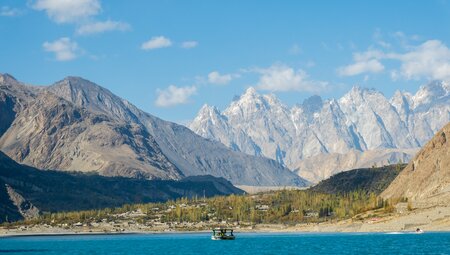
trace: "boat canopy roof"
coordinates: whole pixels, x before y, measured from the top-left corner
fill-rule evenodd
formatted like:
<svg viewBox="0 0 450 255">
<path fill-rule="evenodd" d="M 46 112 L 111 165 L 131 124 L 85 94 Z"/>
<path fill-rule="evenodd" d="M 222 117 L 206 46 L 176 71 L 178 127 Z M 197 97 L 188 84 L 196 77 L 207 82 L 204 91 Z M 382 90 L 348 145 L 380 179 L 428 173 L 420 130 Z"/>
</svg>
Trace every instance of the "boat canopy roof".
<svg viewBox="0 0 450 255">
<path fill-rule="evenodd" d="M 231 228 L 223 228 L 220 227 L 212 229 L 217 231 L 217 230 L 221 231 L 219 230 L 226 230 L 224 231 L 228 230 L 233 231 L 233 229 Z"/>
</svg>

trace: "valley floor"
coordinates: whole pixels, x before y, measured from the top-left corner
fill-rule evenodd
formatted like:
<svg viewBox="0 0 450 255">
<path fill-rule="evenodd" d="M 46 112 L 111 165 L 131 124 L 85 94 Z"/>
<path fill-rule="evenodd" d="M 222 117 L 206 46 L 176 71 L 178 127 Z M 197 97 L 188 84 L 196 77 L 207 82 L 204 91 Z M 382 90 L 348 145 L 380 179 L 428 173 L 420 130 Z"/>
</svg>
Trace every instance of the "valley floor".
<svg viewBox="0 0 450 255">
<path fill-rule="evenodd" d="M 411 211 L 406 210 L 406 205 L 398 205 L 397 212 L 388 216 L 380 217 L 371 217 L 370 212 L 361 215 L 352 219 L 319 223 L 300 224 L 293 226 L 289 226 L 281 224 L 259 224 L 251 226 L 243 224 L 239 226 L 233 226 L 236 232 L 347 232 L 399 232 L 404 231 L 408 232 L 413 231 L 418 227 L 426 231 L 450 231 L 450 206 L 441 206 L 419 209 L 415 209 Z M 0 227 L 0 237 L 23 235 L 60 235 L 83 234 L 100 234 L 123 233 L 169 233 L 192 232 L 204 232 L 218 225 L 217 223 L 167 223 L 139 224 L 129 220 L 120 222 L 104 222 L 99 224 L 87 225 L 76 224 L 59 226 L 40 225 L 5 227 Z"/>
</svg>

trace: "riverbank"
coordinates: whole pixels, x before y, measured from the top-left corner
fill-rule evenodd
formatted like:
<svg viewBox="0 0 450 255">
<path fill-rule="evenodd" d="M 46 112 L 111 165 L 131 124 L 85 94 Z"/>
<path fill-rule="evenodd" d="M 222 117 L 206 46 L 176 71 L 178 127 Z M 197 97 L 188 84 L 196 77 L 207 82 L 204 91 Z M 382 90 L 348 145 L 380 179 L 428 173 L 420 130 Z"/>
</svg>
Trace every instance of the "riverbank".
<svg viewBox="0 0 450 255">
<path fill-rule="evenodd" d="M 410 211 L 397 208 L 397 212 L 391 215 L 384 217 L 370 217 L 370 212 L 357 218 L 339 221 L 330 221 L 319 223 L 305 223 L 294 225 L 272 224 L 259 224 L 251 226 L 233 226 L 236 232 L 343 232 L 407 232 L 414 231 L 417 227 L 427 231 L 450 231 L 450 207 L 446 206 L 435 206 L 433 207 L 417 209 Z M 177 227 L 160 226 L 158 227 L 135 224 L 128 224 L 128 227 L 114 228 L 107 224 L 95 226 L 89 226 L 85 225 L 57 227 L 44 224 L 45 225 L 19 226 L 12 227 L 8 229 L 4 227 L 0 228 L 0 237 L 17 236 L 34 236 L 57 235 L 88 235 L 111 234 L 137 234 L 176 233 L 197 233 L 208 232 L 214 225 L 202 225 L 202 227 L 190 228 L 183 229 L 182 223 Z"/>
</svg>

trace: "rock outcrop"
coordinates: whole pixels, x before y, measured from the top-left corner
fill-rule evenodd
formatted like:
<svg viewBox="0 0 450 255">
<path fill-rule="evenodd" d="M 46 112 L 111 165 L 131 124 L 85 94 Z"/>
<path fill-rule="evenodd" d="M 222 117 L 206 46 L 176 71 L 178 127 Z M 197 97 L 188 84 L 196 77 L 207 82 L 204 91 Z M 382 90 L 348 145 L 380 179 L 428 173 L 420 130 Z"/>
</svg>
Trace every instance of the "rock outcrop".
<svg viewBox="0 0 450 255">
<path fill-rule="evenodd" d="M 17 208 L 22 217 L 26 219 L 36 218 L 39 214 L 39 209 L 33 205 L 30 201 L 28 201 L 21 195 L 14 190 L 10 185 L 6 184 L 5 186 L 10 199 Z"/>
</svg>

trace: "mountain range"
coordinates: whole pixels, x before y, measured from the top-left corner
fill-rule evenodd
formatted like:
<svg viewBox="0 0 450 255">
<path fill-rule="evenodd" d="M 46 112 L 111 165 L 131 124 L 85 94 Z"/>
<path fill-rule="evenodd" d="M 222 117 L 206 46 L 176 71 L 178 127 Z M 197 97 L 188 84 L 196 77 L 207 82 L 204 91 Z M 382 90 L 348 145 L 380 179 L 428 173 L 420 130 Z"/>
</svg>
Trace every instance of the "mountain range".
<svg viewBox="0 0 450 255">
<path fill-rule="evenodd" d="M 318 96 L 313 96 L 307 99 L 301 104 L 289 107 L 284 104 L 273 94 L 261 95 L 252 87 L 248 88 L 244 94 L 235 98 L 225 110 L 221 111 L 213 106 L 203 105 L 196 118 L 189 124 L 189 128 L 203 137 L 221 142 L 233 150 L 246 153 L 250 155 L 268 157 L 291 169 L 300 176 L 312 182 L 317 182 L 343 170 L 404 162 L 408 162 L 417 151 L 441 128 L 450 120 L 450 84 L 445 81 L 433 81 L 423 86 L 414 94 L 398 91 L 390 98 L 385 97 L 380 91 L 355 86 L 341 98 L 325 100 Z"/>
<path fill-rule="evenodd" d="M 17 162 L 41 169 L 50 169 L 70 171 L 95 172 L 107 176 L 119 176 L 142 179 L 179 180 L 188 176 L 209 175 L 225 178 L 234 184 L 260 186 L 306 186 L 307 182 L 276 161 L 262 157 L 257 157 L 230 150 L 222 144 L 202 137 L 183 126 L 162 120 L 139 109 L 127 101 L 115 95 L 108 90 L 80 77 L 68 77 L 49 86 L 31 86 L 18 81 L 10 75 L 3 73 L 0 77 L 0 150 Z"/>
</svg>

